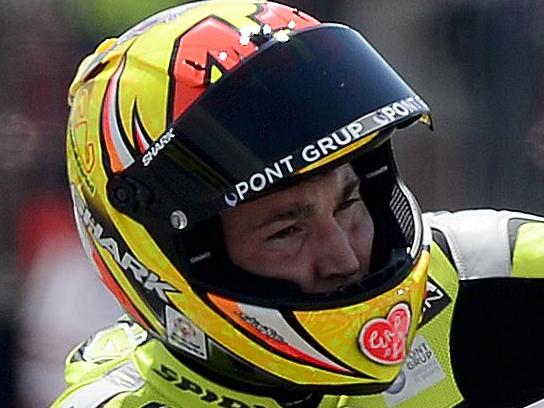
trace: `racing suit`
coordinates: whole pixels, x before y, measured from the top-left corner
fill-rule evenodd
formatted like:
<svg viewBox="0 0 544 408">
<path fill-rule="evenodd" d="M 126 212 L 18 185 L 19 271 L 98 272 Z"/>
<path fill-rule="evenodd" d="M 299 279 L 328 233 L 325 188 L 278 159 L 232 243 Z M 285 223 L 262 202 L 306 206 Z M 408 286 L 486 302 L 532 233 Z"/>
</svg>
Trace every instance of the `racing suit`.
<svg viewBox="0 0 544 408">
<path fill-rule="evenodd" d="M 173 355 L 163 344 L 127 318 L 122 318 L 113 327 L 99 332 L 75 349 L 67 358 L 66 377 L 68 388 L 53 405 L 54 408 L 162 408 L 189 407 L 266 408 L 270 407 L 369 408 L 524 407 L 544 398 L 543 351 L 544 337 L 544 219 L 521 213 L 487 210 L 471 210 L 454 213 L 443 212 L 423 215 L 427 233 L 432 235 L 431 259 L 423 318 L 401 373 L 389 389 L 380 394 L 361 396 L 308 395 L 299 399 L 277 398 L 244 392 L 239 388 L 205 376 L 189 367 Z"/>
</svg>

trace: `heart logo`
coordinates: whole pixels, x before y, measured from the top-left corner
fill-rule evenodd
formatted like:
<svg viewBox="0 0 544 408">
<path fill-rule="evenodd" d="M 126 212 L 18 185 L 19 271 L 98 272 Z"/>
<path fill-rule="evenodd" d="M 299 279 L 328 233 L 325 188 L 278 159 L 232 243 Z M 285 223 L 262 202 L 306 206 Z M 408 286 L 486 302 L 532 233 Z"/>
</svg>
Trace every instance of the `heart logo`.
<svg viewBox="0 0 544 408">
<path fill-rule="evenodd" d="M 406 339 L 410 328 L 411 318 L 411 313 L 408 305 L 401 303 L 394 306 L 390 311 L 386 318 L 376 318 L 372 319 L 365 324 L 362 329 L 359 338 L 359 346 L 362 352 L 370 359 L 376 362 L 387 365 L 392 365 L 402 363 L 406 355 Z"/>
</svg>

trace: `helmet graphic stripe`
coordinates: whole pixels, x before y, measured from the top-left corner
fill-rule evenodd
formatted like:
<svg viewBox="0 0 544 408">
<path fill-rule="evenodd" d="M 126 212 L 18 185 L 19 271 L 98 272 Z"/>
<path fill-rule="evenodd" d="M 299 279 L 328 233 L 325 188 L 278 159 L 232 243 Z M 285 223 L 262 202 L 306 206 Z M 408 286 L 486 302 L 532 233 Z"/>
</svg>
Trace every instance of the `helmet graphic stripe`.
<svg viewBox="0 0 544 408">
<path fill-rule="evenodd" d="M 345 373 L 349 373 L 349 370 L 333 362 L 310 345 L 291 327 L 278 310 L 265 308 L 244 304 L 240 304 L 241 318 L 246 321 L 251 317 L 261 324 L 259 327 L 273 328 L 283 341 L 279 341 L 266 333 L 258 329 L 253 331 L 254 334 L 270 346 L 288 355 L 312 364 L 335 371 L 339 371 Z"/>
<path fill-rule="evenodd" d="M 126 58 L 124 56 L 112 77 L 109 81 L 102 108 L 102 124 L 101 128 L 104 135 L 106 146 L 110 160 L 110 164 L 112 172 L 118 172 L 130 166 L 135 161 L 125 142 L 123 135 L 122 125 L 118 118 L 118 107 L 117 103 L 119 88 L 119 84 L 120 78 L 125 66 Z"/>
<path fill-rule="evenodd" d="M 150 139 L 148 135 L 145 131 L 138 111 L 137 103 L 135 101 L 133 111 L 133 126 L 134 138 L 136 139 L 136 143 L 139 149 L 142 154 L 149 149 L 150 145 Z"/>
<path fill-rule="evenodd" d="M 115 264 L 109 264 L 108 259 L 118 259 L 118 244 L 112 247 L 112 239 L 103 236 L 104 231 L 104 227 L 94 219 L 93 215 L 77 189 L 74 185 L 71 185 L 71 189 L 74 206 L 74 212 L 77 229 L 87 257 L 92 261 L 101 279 L 125 309 L 134 316 L 136 320 L 144 326 L 149 329 L 157 327 L 158 321 L 156 317 L 142 298 L 137 296 L 127 280 L 131 276 L 116 273 Z"/>
<path fill-rule="evenodd" d="M 209 295 L 209 298 L 216 307 L 238 326 L 242 328 L 274 350 L 279 352 L 285 356 L 317 367 L 337 372 L 359 376 L 359 374 L 334 362 L 315 349 L 294 330 L 284 318 L 278 310 L 234 302 L 214 295 Z"/>
<path fill-rule="evenodd" d="M 123 307 L 143 326 L 148 329 L 151 327 L 147 321 L 139 312 L 126 294 L 116 281 L 100 256 L 96 250 L 92 250 L 92 257 L 99 271 L 101 279 L 108 288 L 116 297 Z"/>
</svg>

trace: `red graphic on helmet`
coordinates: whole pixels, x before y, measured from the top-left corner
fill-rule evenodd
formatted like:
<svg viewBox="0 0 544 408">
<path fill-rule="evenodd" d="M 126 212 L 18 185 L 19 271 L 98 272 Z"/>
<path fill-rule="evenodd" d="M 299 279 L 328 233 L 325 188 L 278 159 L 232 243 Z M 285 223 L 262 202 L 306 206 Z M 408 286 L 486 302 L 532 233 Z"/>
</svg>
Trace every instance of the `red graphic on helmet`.
<svg viewBox="0 0 544 408">
<path fill-rule="evenodd" d="M 301 29 L 319 24 L 319 21 L 313 17 L 301 11 L 290 7 L 275 3 L 268 3 L 262 7 L 261 11 L 256 15 L 256 19 L 263 24 L 267 24 L 274 30 L 289 28 L 290 29 Z"/>
<path fill-rule="evenodd" d="M 173 79 L 173 92 L 172 119 L 179 118 L 192 103 L 203 93 L 205 89 L 212 81 L 213 69 L 217 70 L 221 74 L 231 69 L 239 64 L 243 58 L 246 58 L 257 50 L 257 46 L 250 42 L 246 43 L 241 40 L 240 32 L 234 27 L 214 17 L 210 17 L 202 21 L 188 32 L 178 39 L 175 48 L 175 52 L 170 74 Z"/>
<path fill-rule="evenodd" d="M 392 365 L 402 363 L 406 355 L 406 341 L 410 327 L 411 319 L 411 313 L 409 308 L 406 304 L 402 303 L 393 307 L 386 318 L 376 318 L 369 321 L 362 329 L 359 339 L 359 345 L 364 354 L 370 359 L 381 364 Z"/>
<path fill-rule="evenodd" d="M 181 37 L 176 42 L 174 55 L 170 70 L 170 74 L 173 79 L 173 98 L 171 119 L 178 119 L 186 110 L 205 90 L 211 83 L 215 82 L 214 73 L 219 76 L 237 66 L 245 59 L 258 50 L 258 45 L 253 40 L 252 35 L 269 35 L 274 31 L 282 29 L 300 29 L 320 23 L 310 16 L 289 7 L 273 4 L 267 4 L 262 6 L 260 10 L 254 17 L 255 21 L 263 25 L 247 32 L 243 28 L 237 28 L 216 17 L 211 16 L 199 23 Z"/>
</svg>

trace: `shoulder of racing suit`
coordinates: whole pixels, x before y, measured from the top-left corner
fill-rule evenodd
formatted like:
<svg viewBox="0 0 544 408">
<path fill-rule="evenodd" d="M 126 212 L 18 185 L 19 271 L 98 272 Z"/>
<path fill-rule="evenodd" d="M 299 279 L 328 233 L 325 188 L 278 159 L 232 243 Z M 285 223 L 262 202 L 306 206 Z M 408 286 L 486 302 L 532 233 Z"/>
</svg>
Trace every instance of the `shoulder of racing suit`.
<svg viewBox="0 0 544 408">
<path fill-rule="evenodd" d="M 450 344 L 451 361 L 456 382 L 467 406 L 523 407 L 544 397 L 544 384 L 540 371 L 544 363 L 544 358 L 539 351 L 544 341 L 544 328 L 540 323 L 544 310 L 544 218 L 519 212 L 487 210 L 469 210 L 452 213 L 446 212 L 427 214 L 423 218 L 431 229 L 435 245 L 434 251 L 442 253 L 458 274 L 459 287 L 451 323 Z"/>
<path fill-rule="evenodd" d="M 391 387 L 381 394 L 346 398 L 343 403 L 348 407 L 385 408 L 400 406 L 407 408 L 431 407 L 436 408 L 465 407 L 524 407 L 536 400 L 544 398 L 544 382 L 539 372 L 544 363 L 539 345 L 544 342 L 544 326 L 537 323 L 544 310 L 544 218 L 517 212 L 486 210 L 431 213 L 424 214 L 426 242 L 432 242 L 429 272 L 423 318 L 401 373 Z"/>
</svg>

